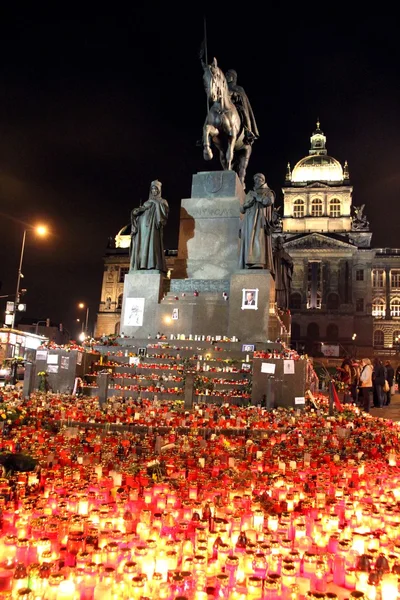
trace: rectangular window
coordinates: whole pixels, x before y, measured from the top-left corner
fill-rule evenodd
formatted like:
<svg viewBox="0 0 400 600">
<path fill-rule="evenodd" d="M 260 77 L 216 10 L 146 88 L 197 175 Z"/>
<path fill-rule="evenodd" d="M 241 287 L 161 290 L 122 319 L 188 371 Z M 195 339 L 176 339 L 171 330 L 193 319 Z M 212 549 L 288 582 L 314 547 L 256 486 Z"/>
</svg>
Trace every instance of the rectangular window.
<svg viewBox="0 0 400 600">
<path fill-rule="evenodd" d="M 356 280 L 359 281 L 364 281 L 364 271 L 363 269 L 359 269 L 357 270 L 356 271 Z"/>
<path fill-rule="evenodd" d="M 400 287 L 400 270 L 391 270 L 391 287 L 399 289 Z"/>
<path fill-rule="evenodd" d="M 372 282 L 373 288 L 383 288 L 384 286 L 384 270 L 382 269 L 374 269 L 372 272 Z"/>
<path fill-rule="evenodd" d="M 360 298 L 356 300 L 356 312 L 364 312 L 364 299 L 362 298 Z"/>
<path fill-rule="evenodd" d="M 129 267 L 122 267 L 120 268 L 119 277 L 119 283 L 124 283 L 124 279 L 125 275 L 129 273 Z"/>
</svg>

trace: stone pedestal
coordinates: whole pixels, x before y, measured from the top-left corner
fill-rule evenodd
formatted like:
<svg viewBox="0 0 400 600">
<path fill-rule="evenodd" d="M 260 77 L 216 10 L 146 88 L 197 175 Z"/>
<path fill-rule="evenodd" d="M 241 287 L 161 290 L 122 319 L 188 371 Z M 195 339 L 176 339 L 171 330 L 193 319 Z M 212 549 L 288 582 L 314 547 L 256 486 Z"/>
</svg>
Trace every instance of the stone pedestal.
<svg viewBox="0 0 400 600">
<path fill-rule="evenodd" d="M 140 337 L 144 337 L 157 331 L 159 327 L 158 320 L 158 310 L 159 304 L 162 294 L 163 275 L 156 271 L 136 271 L 125 276 L 123 302 L 121 316 L 121 321 L 120 332 L 127 336 Z"/>
<path fill-rule="evenodd" d="M 252 388 L 252 405 L 262 404 L 264 395 L 266 400 L 267 408 L 272 409 L 277 407 L 294 408 L 304 408 L 304 402 L 300 399 L 304 399 L 304 395 L 306 387 L 306 378 L 307 360 L 298 360 L 294 361 L 294 372 L 291 374 L 284 374 L 284 359 L 253 358 L 253 365 Z M 262 367 L 263 363 L 275 364 L 275 374 L 269 374 L 262 371 Z"/>
<path fill-rule="evenodd" d="M 240 213 L 240 206 L 244 199 L 245 193 L 236 173 L 232 171 L 218 171 L 216 172 L 201 172 L 193 175 L 191 198 L 182 200 L 181 204 L 178 258 L 176 266 L 180 276 L 188 279 L 214 280 L 227 279 L 237 269 L 238 259 L 238 237 Z"/>
<path fill-rule="evenodd" d="M 269 334 L 270 314 L 274 314 L 275 290 L 275 285 L 273 277 L 268 270 L 259 269 L 250 269 L 246 270 L 241 270 L 232 275 L 231 280 L 229 299 L 229 316 L 228 333 L 229 337 L 236 336 L 244 343 L 266 342 L 270 339 Z M 255 303 L 254 305 L 246 305 L 246 290 L 253 292 Z"/>
</svg>

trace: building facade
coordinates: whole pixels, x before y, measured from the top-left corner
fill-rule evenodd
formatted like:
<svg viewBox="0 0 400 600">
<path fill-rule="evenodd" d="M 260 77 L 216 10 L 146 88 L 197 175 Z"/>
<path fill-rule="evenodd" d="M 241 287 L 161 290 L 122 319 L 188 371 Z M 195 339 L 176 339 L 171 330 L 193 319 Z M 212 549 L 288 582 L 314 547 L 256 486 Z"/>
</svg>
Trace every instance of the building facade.
<svg viewBox="0 0 400 600">
<path fill-rule="evenodd" d="M 362 351 L 371 353 L 375 349 L 392 348 L 400 343 L 400 250 L 371 248 L 372 233 L 364 212 L 365 205 L 353 206 L 353 188 L 350 182 L 348 164 L 342 165 L 327 153 L 325 136 L 317 122 L 317 129 L 312 133 L 309 154 L 298 162 L 293 170 L 288 166 L 283 194 L 284 208 L 280 235 L 284 238 L 284 245 L 294 262 L 293 280 L 290 302 L 292 321 L 291 331 L 292 343 L 300 349 L 314 355 L 328 354 L 333 347 L 342 355 L 346 352 Z"/>
</svg>

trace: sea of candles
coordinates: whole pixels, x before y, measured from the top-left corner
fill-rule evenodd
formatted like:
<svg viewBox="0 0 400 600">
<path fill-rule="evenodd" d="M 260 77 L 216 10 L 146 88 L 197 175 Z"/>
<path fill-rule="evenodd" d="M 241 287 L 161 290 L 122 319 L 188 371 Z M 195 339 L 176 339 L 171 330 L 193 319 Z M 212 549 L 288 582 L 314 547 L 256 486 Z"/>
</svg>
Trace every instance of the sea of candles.
<svg viewBox="0 0 400 600">
<path fill-rule="evenodd" d="M 0 597 L 69 600 L 152 598 L 203 600 L 213 598 L 287 600 L 338 599 L 395 600 L 398 596 L 400 566 L 400 427 L 395 423 L 365 415 L 353 406 L 342 412 L 329 417 L 323 398 L 302 411 L 233 407 L 202 407 L 191 413 L 175 412 L 192 425 L 189 435 L 180 435 L 173 428 L 160 439 L 152 427 L 139 433 L 120 433 L 90 428 L 90 422 L 73 428 L 61 424 L 50 408 L 56 396 L 33 396 L 27 403 L 6 394 L 3 410 L 19 407 L 24 417 L 13 422 L 2 438 L 2 448 L 33 455 L 39 463 L 35 472 L 6 474 L 0 480 L 1 530 L 0 545 Z M 221 434 L 218 423 L 227 423 L 227 417 L 247 426 L 229 438 Z M 166 407 L 146 405 L 138 407 L 143 420 Z M 59 396 L 59 404 L 74 406 L 75 399 Z M 197 427 L 207 419 L 208 434 L 200 435 Z M 46 415 L 46 428 L 38 429 L 38 414 L 43 424 Z M 121 422 L 126 407 L 119 407 Z"/>
</svg>

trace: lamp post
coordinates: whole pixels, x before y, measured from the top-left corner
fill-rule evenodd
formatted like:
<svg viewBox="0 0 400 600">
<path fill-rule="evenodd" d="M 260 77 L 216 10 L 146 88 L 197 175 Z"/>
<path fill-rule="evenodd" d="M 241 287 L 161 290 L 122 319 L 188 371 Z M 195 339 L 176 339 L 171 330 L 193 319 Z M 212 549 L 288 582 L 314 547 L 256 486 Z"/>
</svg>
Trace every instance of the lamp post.
<svg viewBox="0 0 400 600">
<path fill-rule="evenodd" d="M 84 330 L 82 327 L 82 330 L 84 333 L 86 337 L 88 333 L 88 324 L 89 310 L 89 306 L 86 306 L 86 313 Z M 85 308 L 85 304 L 81 302 L 78 306 L 80 309 L 84 309 Z"/>
<path fill-rule="evenodd" d="M 353 346 L 353 358 L 356 358 L 357 356 L 357 349 L 356 342 L 357 334 L 355 333 L 354 332 L 352 336 Z"/>
<path fill-rule="evenodd" d="M 22 271 L 22 267 L 25 249 L 26 237 L 28 229 L 25 229 L 23 233 L 22 243 L 20 257 L 17 279 L 17 283 L 15 296 L 14 309 L 12 317 L 11 328 L 14 328 L 15 324 L 15 319 L 18 305 L 20 301 L 20 281 L 23 276 Z M 40 236 L 45 236 L 47 233 L 47 228 L 42 225 L 35 228 L 31 228 Z"/>
</svg>

